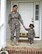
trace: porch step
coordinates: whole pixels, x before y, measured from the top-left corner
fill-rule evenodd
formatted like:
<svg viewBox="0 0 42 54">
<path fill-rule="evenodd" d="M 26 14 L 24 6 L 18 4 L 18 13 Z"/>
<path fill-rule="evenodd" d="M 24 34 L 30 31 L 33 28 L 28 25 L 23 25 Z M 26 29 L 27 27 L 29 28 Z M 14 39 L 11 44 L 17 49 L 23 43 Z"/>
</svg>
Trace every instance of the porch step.
<svg viewBox="0 0 42 54">
<path fill-rule="evenodd" d="M 20 40 L 17 42 L 24 42 L 28 43 L 30 41 L 26 40 Z"/>
<path fill-rule="evenodd" d="M 28 42 L 28 38 L 24 37 L 26 38 L 21 37 L 20 39 L 19 37 L 19 42 Z"/>
</svg>

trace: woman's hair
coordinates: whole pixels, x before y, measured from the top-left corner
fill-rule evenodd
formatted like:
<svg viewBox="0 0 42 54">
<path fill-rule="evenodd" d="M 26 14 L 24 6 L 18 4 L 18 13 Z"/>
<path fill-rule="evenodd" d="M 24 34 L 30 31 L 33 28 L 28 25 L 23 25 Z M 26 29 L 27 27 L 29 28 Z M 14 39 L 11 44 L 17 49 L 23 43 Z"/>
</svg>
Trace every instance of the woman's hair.
<svg viewBox="0 0 42 54">
<path fill-rule="evenodd" d="M 13 5 L 13 9 L 15 7 L 17 7 L 17 5 Z"/>
<path fill-rule="evenodd" d="M 29 27 L 33 26 L 34 28 L 34 24 L 30 24 Z"/>
</svg>

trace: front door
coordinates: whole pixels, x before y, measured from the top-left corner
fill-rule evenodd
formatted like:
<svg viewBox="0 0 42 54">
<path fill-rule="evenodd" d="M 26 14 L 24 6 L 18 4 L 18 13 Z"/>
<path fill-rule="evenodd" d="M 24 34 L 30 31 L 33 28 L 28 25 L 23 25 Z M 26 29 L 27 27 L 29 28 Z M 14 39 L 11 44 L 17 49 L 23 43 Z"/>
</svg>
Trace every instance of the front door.
<svg viewBox="0 0 42 54">
<path fill-rule="evenodd" d="M 24 24 L 26 28 L 29 28 L 29 24 L 32 23 L 33 13 L 33 3 L 19 3 L 19 13 L 20 13 L 23 20 Z M 23 27 L 21 24 L 21 31 L 19 32 L 25 32 L 23 33 L 27 32 Z"/>
</svg>

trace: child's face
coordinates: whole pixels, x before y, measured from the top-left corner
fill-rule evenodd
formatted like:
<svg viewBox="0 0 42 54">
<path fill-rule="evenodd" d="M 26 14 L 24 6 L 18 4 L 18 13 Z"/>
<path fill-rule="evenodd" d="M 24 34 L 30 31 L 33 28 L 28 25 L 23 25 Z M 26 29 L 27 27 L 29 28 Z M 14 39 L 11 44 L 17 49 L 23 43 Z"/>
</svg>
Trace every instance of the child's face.
<svg viewBox="0 0 42 54">
<path fill-rule="evenodd" d="M 32 24 L 30 28 L 33 29 L 33 28 Z"/>
</svg>

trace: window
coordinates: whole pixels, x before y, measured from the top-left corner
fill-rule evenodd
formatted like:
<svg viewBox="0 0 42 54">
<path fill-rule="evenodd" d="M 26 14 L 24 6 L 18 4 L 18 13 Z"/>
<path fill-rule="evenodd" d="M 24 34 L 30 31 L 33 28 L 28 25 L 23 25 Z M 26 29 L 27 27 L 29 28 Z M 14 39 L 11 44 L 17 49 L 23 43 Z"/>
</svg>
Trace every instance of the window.
<svg viewBox="0 0 42 54">
<path fill-rule="evenodd" d="M 35 20 L 39 20 L 39 5 L 35 5 Z"/>
</svg>

